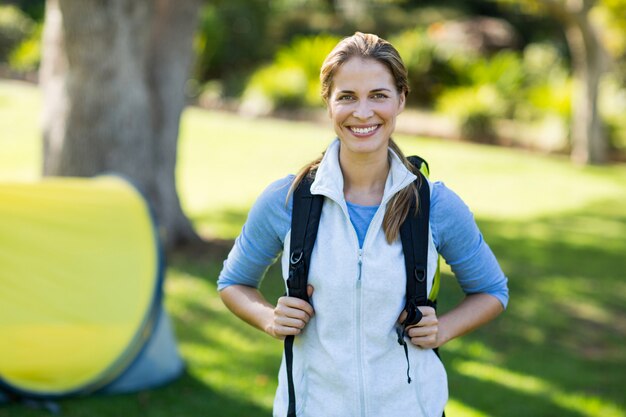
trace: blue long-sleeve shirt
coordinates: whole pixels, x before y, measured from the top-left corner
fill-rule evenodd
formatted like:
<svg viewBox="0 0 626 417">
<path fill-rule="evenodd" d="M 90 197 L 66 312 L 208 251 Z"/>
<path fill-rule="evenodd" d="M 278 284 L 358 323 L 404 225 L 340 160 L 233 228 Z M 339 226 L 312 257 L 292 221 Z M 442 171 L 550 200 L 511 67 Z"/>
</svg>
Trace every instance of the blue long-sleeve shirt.
<svg viewBox="0 0 626 417">
<path fill-rule="evenodd" d="M 462 289 L 466 294 L 487 293 L 497 298 L 505 308 L 509 300 L 507 280 L 490 248 L 484 240 L 475 222 L 471 212 L 458 195 L 448 188 L 441 182 L 432 182 L 430 224 L 434 243 L 437 250 L 451 267 Z M 259 197 L 249 212 L 248 218 L 229 255 L 224 264 L 218 280 L 218 290 L 237 284 L 258 287 L 267 269 L 276 259 L 283 249 L 284 239 L 290 228 L 292 200 L 286 201 L 289 188 L 294 178 L 293 174 L 271 183 Z M 348 204 L 349 213 L 361 245 L 370 222 L 377 208 Z"/>
</svg>

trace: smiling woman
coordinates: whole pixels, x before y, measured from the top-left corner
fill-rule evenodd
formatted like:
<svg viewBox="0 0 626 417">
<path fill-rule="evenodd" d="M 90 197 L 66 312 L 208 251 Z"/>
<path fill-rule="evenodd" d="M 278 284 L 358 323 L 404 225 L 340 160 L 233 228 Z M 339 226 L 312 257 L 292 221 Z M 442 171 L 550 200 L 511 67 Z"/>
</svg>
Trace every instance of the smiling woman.
<svg viewBox="0 0 626 417">
<path fill-rule="evenodd" d="M 286 343 L 274 405 L 274 416 L 399 416 L 441 417 L 448 395 L 446 372 L 434 349 L 496 317 L 508 303 L 507 280 L 473 220 L 472 213 L 456 194 L 438 182 L 430 183 L 392 140 L 396 118 L 404 108 L 408 91 L 407 72 L 394 46 L 377 36 L 358 33 L 341 41 L 326 58 L 321 70 L 322 95 L 337 136 L 321 157 L 306 165 L 297 176 L 290 175 L 271 184 L 255 203 L 218 279 L 218 288 L 226 306 L 245 321 Z M 453 309 L 438 317 L 432 295 L 438 291 L 438 255 L 449 263 L 466 297 Z M 288 295 L 280 298 L 274 307 L 257 291 L 262 277 L 282 251 L 281 265 Z M 400 239 L 400 229 L 417 222 L 416 218 L 426 219 L 421 234 L 414 234 L 414 246 L 421 246 L 424 263 L 409 276 L 406 271 L 404 237 Z M 295 251 L 302 224 L 319 223 L 315 236 L 304 241 L 312 249 Z M 316 216 L 295 208 L 304 196 L 317 207 Z M 424 297 L 418 300 L 410 296 L 415 281 L 422 283 Z M 294 278 L 303 276 L 308 285 L 294 287 Z"/>
</svg>

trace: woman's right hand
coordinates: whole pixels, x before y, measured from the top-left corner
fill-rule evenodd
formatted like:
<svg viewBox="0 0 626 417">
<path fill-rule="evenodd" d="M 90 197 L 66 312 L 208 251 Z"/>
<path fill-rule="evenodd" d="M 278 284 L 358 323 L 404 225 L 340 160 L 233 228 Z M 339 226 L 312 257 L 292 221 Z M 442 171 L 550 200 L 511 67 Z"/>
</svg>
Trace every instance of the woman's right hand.
<svg viewBox="0 0 626 417">
<path fill-rule="evenodd" d="M 287 335 L 299 335 L 314 314 L 314 310 L 311 304 L 305 301 L 295 297 L 284 296 L 279 298 L 276 306 L 274 310 L 273 320 L 266 329 L 267 333 L 280 340 L 284 340 Z M 312 286 L 308 284 L 307 292 L 310 299 L 314 290 Z"/>
</svg>

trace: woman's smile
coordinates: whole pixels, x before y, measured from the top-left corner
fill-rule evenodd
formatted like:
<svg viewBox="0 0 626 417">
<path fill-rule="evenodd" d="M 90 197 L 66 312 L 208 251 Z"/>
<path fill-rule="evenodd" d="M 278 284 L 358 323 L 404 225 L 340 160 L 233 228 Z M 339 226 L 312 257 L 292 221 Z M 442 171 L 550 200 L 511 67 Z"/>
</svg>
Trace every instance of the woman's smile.
<svg viewBox="0 0 626 417">
<path fill-rule="evenodd" d="M 373 135 L 377 130 L 380 126 L 379 124 L 374 124 L 376 125 L 362 126 L 350 126 L 349 128 L 355 136 L 362 137 L 367 137 Z"/>
</svg>

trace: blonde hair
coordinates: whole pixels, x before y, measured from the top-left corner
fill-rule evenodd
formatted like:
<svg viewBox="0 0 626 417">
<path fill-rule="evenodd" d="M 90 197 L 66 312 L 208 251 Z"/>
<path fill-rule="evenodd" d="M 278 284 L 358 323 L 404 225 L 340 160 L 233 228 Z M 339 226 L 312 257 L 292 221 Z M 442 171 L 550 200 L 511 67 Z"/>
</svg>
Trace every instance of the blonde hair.
<svg viewBox="0 0 626 417">
<path fill-rule="evenodd" d="M 366 59 L 373 59 L 387 67 L 395 82 L 398 93 L 405 97 L 409 94 L 408 75 L 407 70 L 397 50 L 387 41 L 373 34 L 365 34 L 357 31 L 353 36 L 348 37 L 339 42 L 326 58 L 321 68 L 320 75 L 322 97 L 327 104 L 330 96 L 334 74 L 348 60 L 355 57 Z M 412 201 L 416 202 L 416 214 L 419 206 L 418 189 L 415 183 L 411 184 L 395 194 L 387 204 L 382 226 L 388 243 L 395 241 L 398 237 L 400 227 L 409 213 Z M 314 174 L 322 160 L 322 155 L 304 166 L 298 173 L 288 193 L 288 198 L 305 176 Z M 389 147 L 400 159 L 404 165 L 420 179 L 417 168 L 412 165 L 404 155 L 396 143 L 390 138 Z"/>
</svg>

